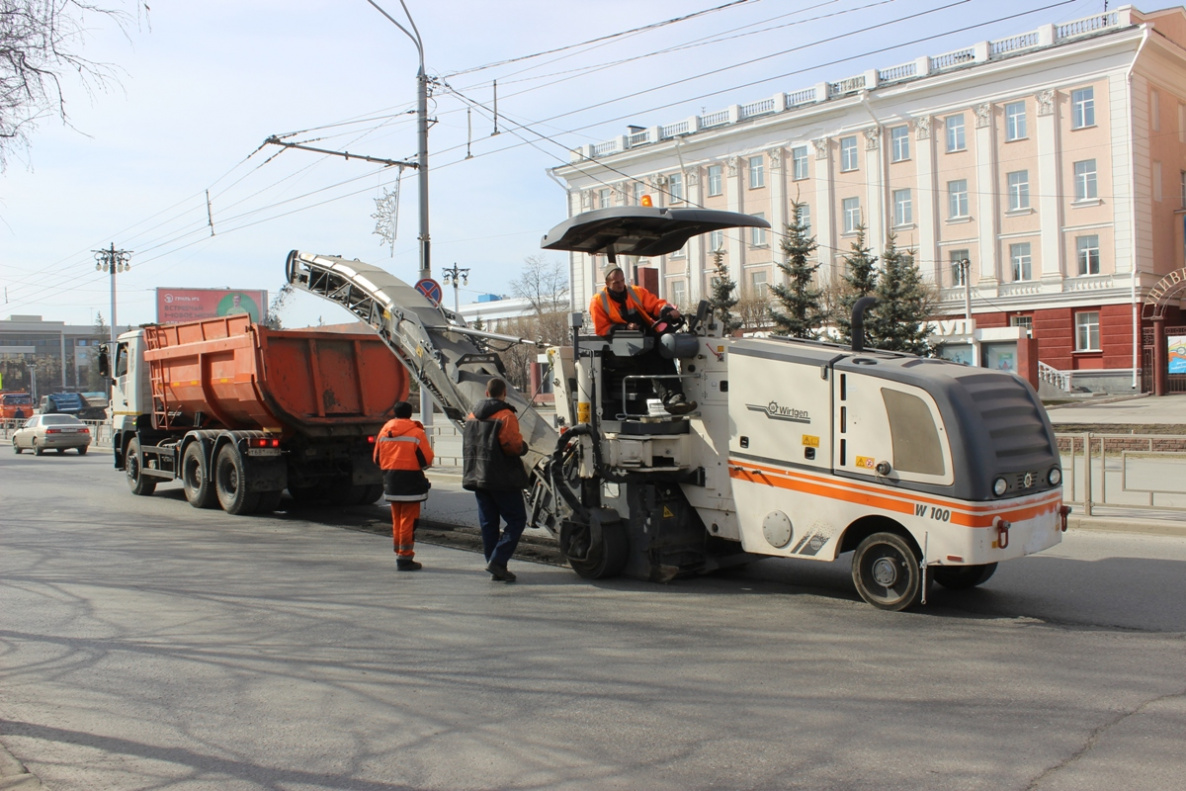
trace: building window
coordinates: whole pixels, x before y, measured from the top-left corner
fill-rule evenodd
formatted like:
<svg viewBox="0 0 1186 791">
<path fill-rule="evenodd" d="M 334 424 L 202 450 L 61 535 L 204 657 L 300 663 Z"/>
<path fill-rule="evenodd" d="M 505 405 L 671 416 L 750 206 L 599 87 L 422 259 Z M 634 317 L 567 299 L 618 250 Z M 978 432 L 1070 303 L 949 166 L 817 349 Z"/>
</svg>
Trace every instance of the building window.
<svg viewBox="0 0 1186 791">
<path fill-rule="evenodd" d="M 718 196 L 722 194 L 723 190 L 723 179 L 722 172 L 723 170 L 721 165 L 713 165 L 708 167 L 708 196 Z"/>
<path fill-rule="evenodd" d="M 1027 138 L 1026 121 L 1026 108 L 1025 101 L 1009 103 L 1005 105 L 1006 137 L 1007 142 Z"/>
<path fill-rule="evenodd" d="M 610 208 L 611 193 L 610 189 L 606 188 L 598 190 L 599 200 L 599 208 Z"/>
<path fill-rule="evenodd" d="M 1094 93 L 1092 87 L 1072 91 L 1071 97 L 1072 111 L 1072 129 L 1077 129 L 1094 126 Z"/>
<path fill-rule="evenodd" d="M 684 280 L 680 279 L 671 281 L 670 286 L 671 301 L 678 306 L 686 303 L 687 285 Z"/>
<path fill-rule="evenodd" d="M 1100 351 L 1100 338 L 1099 315 L 1098 311 L 1075 313 L 1076 339 L 1076 351 Z"/>
<path fill-rule="evenodd" d="M 1075 194 L 1075 200 L 1080 201 L 1098 198 L 1097 197 L 1096 160 L 1090 159 L 1074 163 Z"/>
<path fill-rule="evenodd" d="M 905 226 L 913 223 L 912 212 L 911 189 L 902 189 L 896 190 L 892 194 L 894 210 L 894 222 L 895 226 Z"/>
<path fill-rule="evenodd" d="M 892 161 L 898 162 L 910 159 L 910 150 L 909 127 L 904 125 L 890 129 L 891 139 Z"/>
<path fill-rule="evenodd" d="M 949 250 L 949 259 L 952 276 L 952 287 L 961 287 L 967 285 L 967 271 L 970 265 L 964 262 L 969 261 L 970 251 L 966 249 Z"/>
<path fill-rule="evenodd" d="M 709 237 L 709 252 L 711 252 L 724 249 L 724 231 L 711 231 Z"/>
<path fill-rule="evenodd" d="M 751 246 L 758 247 L 767 245 L 766 231 L 765 227 L 751 227 Z M 754 218 L 765 220 L 764 213 L 753 213 Z"/>
<path fill-rule="evenodd" d="M 806 204 L 799 204 L 799 222 L 802 227 L 802 232 L 804 236 L 808 236 L 810 234 L 811 226 L 811 214 L 810 205 Z"/>
<path fill-rule="evenodd" d="M 1182 208 L 1186 208 L 1186 171 L 1180 171 L 1180 190 L 1181 196 L 1180 196 Z"/>
<path fill-rule="evenodd" d="M 1027 334 L 1032 335 L 1032 316 L 1010 316 L 1010 326 L 1026 328 Z"/>
<path fill-rule="evenodd" d="M 1100 273 L 1100 251 L 1098 234 L 1076 237 L 1078 275 L 1095 275 Z"/>
<path fill-rule="evenodd" d="M 682 174 L 677 174 L 669 175 L 668 182 L 668 188 L 670 199 L 672 203 L 682 202 L 684 199 L 684 184 Z"/>
<path fill-rule="evenodd" d="M 855 233 L 858 229 L 861 223 L 861 215 L 859 202 L 859 198 L 844 198 L 842 204 L 844 228 L 844 233 Z"/>
<path fill-rule="evenodd" d="M 806 146 L 798 146 L 791 149 L 792 163 L 792 176 L 793 180 L 804 180 L 809 178 L 809 165 L 808 150 Z"/>
<path fill-rule="evenodd" d="M 632 195 L 632 201 L 633 205 L 641 205 L 643 196 L 644 197 L 646 185 L 640 181 L 633 182 Z"/>
<path fill-rule="evenodd" d="M 960 114 L 949 116 L 945 119 L 946 137 L 946 148 L 947 152 L 951 152 L 962 151 L 966 149 L 964 116 Z"/>
<path fill-rule="evenodd" d="M 752 295 L 759 299 L 766 299 L 769 286 L 768 283 L 768 272 L 764 271 L 756 271 L 751 274 L 751 281 Z"/>
<path fill-rule="evenodd" d="M 949 218 L 963 218 L 969 216 L 968 191 L 967 179 L 961 179 L 962 180 L 949 181 L 947 185 L 948 190 Z"/>
<path fill-rule="evenodd" d="M 857 138 L 854 136 L 840 138 L 841 171 L 853 171 L 858 169 L 858 155 Z"/>
<path fill-rule="evenodd" d="M 1028 171 L 1017 171 L 1007 173 L 1009 204 L 1009 210 L 1013 211 L 1017 210 L 1028 209 L 1030 205 L 1029 194 Z"/>
<path fill-rule="evenodd" d="M 1013 281 L 1026 281 L 1032 279 L 1032 267 L 1031 244 L 1027 242 L 1009 245 Z"/>
<path fill-rule="evenodd" d="M 755 156 L 748 159 L 749 181 L 749 186 L 751 189 L 764 187 L 764 164 L 762 156 Z"/>
</svg>

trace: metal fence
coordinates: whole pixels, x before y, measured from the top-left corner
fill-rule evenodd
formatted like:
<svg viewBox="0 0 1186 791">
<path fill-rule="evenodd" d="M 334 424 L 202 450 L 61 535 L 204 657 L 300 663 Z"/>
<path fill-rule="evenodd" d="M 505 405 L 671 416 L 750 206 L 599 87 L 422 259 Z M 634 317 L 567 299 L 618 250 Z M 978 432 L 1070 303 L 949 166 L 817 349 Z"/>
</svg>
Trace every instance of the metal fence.
<svg viewBox="0 0 1186 791">
<path fill-rule="evenodd" d="M 1159 511 L 1168 515 L 1186 513 L 1186 435 L 1144 434 L 1103 434 L 1089 432 L 1080 434 L 1056 434 L 1063 460 L 1065 501 L 1080 508 L 1083 515 L 1093 516 L 1096 508 L 1105 506 L 1144 511 Z"/>
</svg>

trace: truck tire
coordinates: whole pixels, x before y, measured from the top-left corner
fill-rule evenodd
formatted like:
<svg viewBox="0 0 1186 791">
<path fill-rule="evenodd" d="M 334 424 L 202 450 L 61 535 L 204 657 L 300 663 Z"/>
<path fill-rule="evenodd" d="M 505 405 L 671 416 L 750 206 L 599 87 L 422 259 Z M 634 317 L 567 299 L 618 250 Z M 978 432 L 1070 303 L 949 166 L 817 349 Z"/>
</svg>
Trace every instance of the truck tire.
<svg viewBox="0 0 1186 791">
<path fill-rule="evenodd" d="M 188 446 L 183 454 L 181 465 L 181 475 L 186 499 L 193 508 L 207 509 L 217 507 L 219 503 L 214 485 L 209 474 L 207 457 L 201 442 L 193 442 Z"/>
<path fill-rule="evenodd" d="M 870 535 L 861 542 L 854 553 L 852 568 L 852 578 L 859 594 L 867 602 L 880 609 L 892 611 L 899 611 L 915 604 L 920 600 L 923 587 L 923 571 L 918 558 L 909 543 L 897 533 L 881 532 Z"/>
<path fill-rule="evenodd" d="M 953 590 L 966 590 L 984 583 L 994 574 L 997 567 L 996 563 L 989 564 L 953 567 L 933 567 L 932 574 L 934 581 L 946 588 Z"/>
<path fill-rule="evenodd" d="M 259 494 L 248 492 L 244 461 L 238 449 L 232 444 L 226 444 L 218 452 L 215 463 L 214 478 L 218 501 L 223 510 L 234 515 L 250 514 L 254 512 L 258 504 Z"/>
<path fill-rule="evenodd" d="M 149 476 L 142 475 L 142 460 L 141 447 L 138 439 L 134 438 L 129 441 L 125 454 L 125 470 L 129 487 L 132 493 L 139 496 L 148 496 L 154 493 L 156 485 L 156 479 Z"/>
</svg>

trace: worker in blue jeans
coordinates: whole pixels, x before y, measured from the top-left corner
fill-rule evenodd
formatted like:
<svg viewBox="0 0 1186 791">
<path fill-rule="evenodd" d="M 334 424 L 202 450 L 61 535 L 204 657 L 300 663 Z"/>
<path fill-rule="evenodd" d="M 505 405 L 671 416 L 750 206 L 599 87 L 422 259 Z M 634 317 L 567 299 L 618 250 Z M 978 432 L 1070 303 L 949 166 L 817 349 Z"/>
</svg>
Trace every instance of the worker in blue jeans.
<svg viewBox="0 0 1186 791">
<path fill-rule="evenodd" d="M 487 563 L 486 569 L 495 581 L 514 582 L 517 576 L 506 568 L 516 548 L 527 521 L 523 492 L 528 484 L 528 475 L 520 458 L 527 453 L 527 445 L 522 437 L 514 406 L 505 401 L 506 383 L 497 377 L 487 383 L 486 399 L 478 404 L 468 416 L 463 433 L 463 488 L 475 492 L 484 553 Z M 500 523 L 505 520 L 506 527 L 500 531 Z"/>
</svg>

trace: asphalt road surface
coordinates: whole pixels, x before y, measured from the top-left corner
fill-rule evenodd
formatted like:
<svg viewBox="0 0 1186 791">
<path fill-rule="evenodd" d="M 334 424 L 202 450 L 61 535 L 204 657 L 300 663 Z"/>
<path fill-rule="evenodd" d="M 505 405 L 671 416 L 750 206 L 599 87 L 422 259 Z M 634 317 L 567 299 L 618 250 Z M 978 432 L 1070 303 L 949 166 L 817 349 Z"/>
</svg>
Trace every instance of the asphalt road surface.
<svg viewBox="0 0 1186 791">
<path fill-rule="evenodd" d="M 556 564 L 516 561 L 519 584 L 492 583 L 462 533 L 436 535 L 450 545 L 417 545 L 423 572 L 396 574 L 382 507 L 293 510 L 265 518 L 190 509 L 175 485 L 149 498 L 133 497 L 106 455 L 0 455 L 0 743 L 47 789 L 364 789 L 966 789 L 1099 790 L 1180 788 L 1186 764 L 1186 539 L 1072 531 L 1052 552 L 1004 565 L 982 589 L 957 594 L 936 589 L 925 609 L 889 614 L 862 603 L 853 591 L 846 558 L 835 564 L 767 560 L 728 574 L 661 585 L 622 580 L 588 583 Z"/>
</svg>

